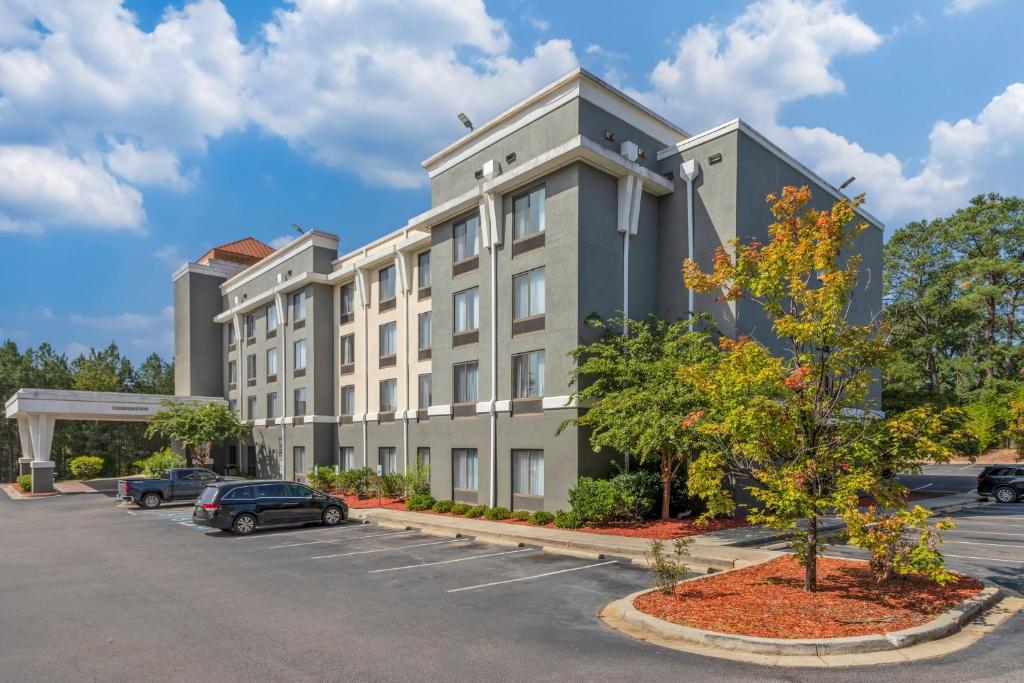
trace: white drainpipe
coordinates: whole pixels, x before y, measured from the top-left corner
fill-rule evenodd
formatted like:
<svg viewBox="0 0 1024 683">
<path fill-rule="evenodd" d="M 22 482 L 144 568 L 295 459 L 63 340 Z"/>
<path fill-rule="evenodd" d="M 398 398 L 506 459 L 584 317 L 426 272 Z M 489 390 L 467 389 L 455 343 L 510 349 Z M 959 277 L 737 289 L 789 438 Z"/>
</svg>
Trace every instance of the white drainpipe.
<svg viewBox="0 0 1024 683">
<path fill-rule="evenodd" d="M 497 440 L 496 423 L 497 364 L 498 360 L 497 337 L 497 247 L 492 243 L 490 253 L 491 322 L 490 326 L 491 346 L 491 386 L 489 411 L 490 415 L 490 476 L 489 507 L 496 507 L 496 488 L 497 484 L 496 473 Z"/>
<path fill-rule="evenodd" d="M 694 218 L 693 195 L 693 183 L 700 172 L 700 165 L 696 159 L 690 159 L 680 164 L 680 175 L 686 183 L 687 187 L 687 257 L 695 260 L 694 249 Z M 693 317 L 695 310 L 695 292 L 691 287 L 688 291 L 688 310 L 690 318 L 689 330 L 693 331 Z"/>
</svg>

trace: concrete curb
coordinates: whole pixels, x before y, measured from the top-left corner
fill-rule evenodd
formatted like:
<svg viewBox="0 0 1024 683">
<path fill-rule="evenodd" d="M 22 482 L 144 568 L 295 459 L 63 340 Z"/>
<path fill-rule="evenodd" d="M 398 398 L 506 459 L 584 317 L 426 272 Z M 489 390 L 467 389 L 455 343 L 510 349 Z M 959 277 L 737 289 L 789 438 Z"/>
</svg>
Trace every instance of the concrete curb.
<svg viewBox="0 0 1024 683">
<path fill-rule="evenodd" d="M 47 493 L 33 494 L 26 494 L 16 489 L 15 485 L 5 485 L 0 487 L 8 496 L 12 500 L 16 501 L 27 500 L 33 500 L 51 498 L 63 495 L 60 491 L 56 491 Z"/>
<path fill-rule="evenodd" d="M 639 591 L 606 606 L 601 616 L 611 626 L 618 629 L 614 622 L 621 622 L 658 638 L 682 645 L 691 644 L 703 648 L 755 655 L 769 655 L 785 657 L 818 657 L 834 655 L 852 655 L 893 651 L 948 637 L 957 633 L 980 614 L 1000 601 L 1003 596 L 999 588 L 985 580 L 985 587 L 975 596 L 954 607 L 926 624 L 888 634 L 824 639 L 778 639 L 747 636 L 709 631 L 668 622 L 637 610 L 632 603 L 636 598 L 655 589 Z M 694 577 L 685 581 L 699 580 L 706 577 Z"/>
</svg>

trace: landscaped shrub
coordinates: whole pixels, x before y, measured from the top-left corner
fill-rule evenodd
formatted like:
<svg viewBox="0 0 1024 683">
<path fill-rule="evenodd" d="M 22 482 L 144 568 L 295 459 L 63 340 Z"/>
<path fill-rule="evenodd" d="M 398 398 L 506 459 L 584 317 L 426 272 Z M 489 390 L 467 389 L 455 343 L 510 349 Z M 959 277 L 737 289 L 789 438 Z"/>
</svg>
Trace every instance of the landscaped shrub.
<svg viewBox="0 0 1024 683">
<path fill-rule="evenodd" d="M 511 519 L 519 521 L 526 521 L 530 518 L 530 513 L 525 510 L 516 510 L 511 513 L 510 518 Z"/>
<path fill-rule="evenodd" d="M 317 490 L 325 493 L 337 488 L 338 482 L 338 478 L 333 469 L 333 468 L 326 466 L 312 468 L 308 475 L 307 481 L 310 486 Z"/>
<path fill-rule="evenodd" d="M 506 507 L 498 506 L 485 511 L 483 516 L 486 520 L 497 521 L 509 519 L 512 515 L 512 511 Z"/>
<path fill-rule="evenodd" d="M 662 484 L 659 474 L 649 470 L 635 469 L 628 472 L 621 472 L 610 480 L 617 496 L 615 517 L 624 521 L 639 521 L 653 517 L 660 499 Z"/>
<path fill-rule="evenodd" d="M 31 492 L 32 488 L 32 479 L 31 475 L 20 475 L 17 480 L 19 486 L 23 492 Z"/>
<path fill-rule="evenodd" d="M 580 526 L 584 523 L 594 526 L 604 526 L 615 520 L 620 513 L 623 507 L 620 495 L 612 481 L 581 477 L 574 488 L 569 491 L 569 500 L 572 511 L 581 524 L 575 526 Z"/>
<path fill-rule="evenodd" d="M 455 505 L 454 501 L 450 500 L 439 500 L 434 504 L 432 508 L 433 512 L 441 514 L 452 512 Z"/>
<path fill-rule="evenodd" d="M 654 587 L 662 593 L 667 595 L 672 594 L 674 587 L 685 575 L 689 570 L 683 560 L 688 554 L 688 549 L 693 540 L 689 538 L 678 538 L 674 541 L 672 554 L 665 554 L 664 549 L 664 543 L 660 540 L 656 540 L 651 543 L 649 554 L 644 553 L 653 576 Z"/>
<path fill-rule="evenodd" d="M 405 476 L 406 495 L 409 496 L 429 494 L 431 493 L 430 485 L 429 466 L 420 466 L 410 470 Z"/>
<path fill-rule="evenodd" d="M 368 467 L 356 468 L 343 471 L 338 477 L 338 485 L 344 493 L 351 495 L 355 495 L 361 498 L 365 498 L 376 493 L 376 475 L 372 469 Z"/>
<path fill-rule="evenodd" d="M 488 506 L 481 504 L 470 508 L 465 512 L 466 517 L 473 518 L 478 518 L 484 515 L 488 510 Z"/>
<path fill-rule="evenodd" d="M 434 506 L 436 501 L 430 494 L 417 493 L 410 496 L 406 499 L 406 506 L 408 510 L 417 511 L 430 509 Z"/>
<path fill-rule="evenodd" d="M 869 566 L 877 583 L 883 583 L 897 575 L 922 574 L 940 585 L 954 582 L 958 579 L 945 568 L 942 555 L 937 549 L 942 541 L 942 531 L 956 527 L 953 519 L 938 520 L 934 525 L 927 524 L 932 512 L 918 505 L 910 510 L 902 510 L 892 513 L 882 513 L 872 506 L 863 512 L 856 510 L 850 512 L 846 518 L 849 542 L 868 550 L 870 554 Z"/>
<path fill-rule="evenodd" d="M 572 529 L 578 528 L 584 525 L 585 521 L 578 514 L 573 511 L 567 512 L 559 509 L 555 514 L 553 519 L 555 526 L 559 528 Z"/>
<path fill-rule="evenodd" d="M 472 507 L 466 503 L 455 503 L 450 510 L 451 514 L 455 515 L 460 516 L 466 515 Z"/>
<path fill-rule="evenodd" d="M 406 485 L 405 477 L 397 473 L 389 473 L 379 477 L 379 487 L 381 496 L 389 498 L 400 498 L 405 495 Z"/>
<path fill-rule="evenodd" d="M 555 519 L 555 515 L 547 511 L 540 510 L 542 511 L 536 511 L 529 515 L 528 521 L 530 525 L 543 526 L 552 523 Z"/>
<path fill-rule="evenodd" d="M 73 477 L 77 479 L 93 479 L 99 476 L 103 470 L 104 464 L 103 458 L 96 456 L 78 456 L 68 461 L 68 467 Z"/>
<path fill-rule="evenodd" d="M 133 463 L 140 468 L 145 476 L 151 478 L 163 478 L 167 477 L 169 469 L 185 467 L 186 463 L 185 458 L 168 448 L 164 449 L 153 454 L 149 457 Z"/>
</svg>

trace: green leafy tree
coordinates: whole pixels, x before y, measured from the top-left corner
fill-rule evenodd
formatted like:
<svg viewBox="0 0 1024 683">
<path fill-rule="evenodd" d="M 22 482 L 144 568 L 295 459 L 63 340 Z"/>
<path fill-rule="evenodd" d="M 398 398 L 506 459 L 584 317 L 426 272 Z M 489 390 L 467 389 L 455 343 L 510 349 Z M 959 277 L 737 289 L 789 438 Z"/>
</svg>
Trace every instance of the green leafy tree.
<svg viewBox="0 0 1024 683">
<path fill-rule="evenodd" d="M 168 401 L 160 411 L 153 415 L 146 429 L 146 436 L 159 436 L 178 442 L 184 447 L 187 461 L 191 464 L 205 464 L 208 460 L 211 447 L 247 437 L 251 430 L 250 426 L 239 421 L 236 415 L 224 405 L 215 403 L 201 404 L 184 404 Z"/>
<path fill-rule="evenodd" d="M 690 331 L 687 321 L 667 322 L 653 317 L 645 321 L 619 320 L 611 324 L 597 320 L 590 322 L 604 332 L 597 341 L 577 347 L 573 352 L 577 363 L 570 380 L 578 387 L 572 396 L 587 409 L 581 415 L 560 425 L 559 433 L 570 423 L 590 429 L 590 442 L 595 450 L 607 448 L 636 457 L 640 463 L 655 462 L 659 464 L 663 490 L 661 512 L 662 519 L 670 519 L 671 482 L 690 457 L 695 457 L 702 449 L 702 436 L 692 427 L 705 405 L 702 390 L 675 380 L 680 366 L 702 363 L 713 367 L 718 352 L 708 333 Z"/>
<path fill-rule="evenodd" d="M 679 379 L 691 391 L 703 391 L 709 412 L 693 426 L 706 437 L 707 447 L 690 469 L 689 490 L 707 503 L 707 515 L 731 511 L 735 503 L 723 483 L 729 475 L 740 475 L 753 483 L 749 490 L 755 501 L 750 520 L 780 529 L 804 528 L 797 544 L 797 556 L 805 568 L 805 591 L 816 591 L 819 518 L 834 511 L 841 516 L 856 511 L 860 492 L 867 491 L 885 506 L 900 506 L 904 489 L 886 479 L 885 472 L 912 470 L 931 460 L 945 460 L 953 453 L 947 444 L 946 420 L 922 407 L 884 421 L 871 413 L 873 372 L 884 363 L 887 349 L 878 326 L 852 324 L 847 315 L 861 263 L 853 242 L 866 227 L 854 211 L 864 198 L 837 201 L 828 212 L 810 208 L 811 194 L 807 187 L 785 187 L 779 197 L 768 195 L 775 221 L 768 227 L 768 244 L 732 242 L 733 257 L 723 247 L 715 254 L 713 271 L 705 274 L 692 259 L 683 263 L 686 286 L 702 292 L 719 291 L 724 300 L 750 299 L 764 309 L 783 352 L 780 357 L 752 339 L 721 340 L 722 358 L 681 367 Z"/>
<path fill-rule="evenodd" d="M 140 393 L 163 395 L 174 395 L 174 364 L 165 362 L 158 354 L 154 353 L 148 356 L 139 367 L 134 382 L 135 389 Z"/>
</svg>

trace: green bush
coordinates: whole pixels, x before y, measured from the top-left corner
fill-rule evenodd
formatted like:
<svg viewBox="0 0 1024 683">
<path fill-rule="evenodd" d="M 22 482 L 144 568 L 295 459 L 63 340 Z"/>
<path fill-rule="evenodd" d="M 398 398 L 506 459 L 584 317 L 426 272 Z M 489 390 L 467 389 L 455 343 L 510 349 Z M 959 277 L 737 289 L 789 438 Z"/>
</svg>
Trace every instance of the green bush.
<svg viewBox="0 0 1024 683">
<path fill-rule="evenodd" d="M 148 457 L 133 464 L 140 468 L 145 476 L 151 478 L 166 478 L 170 469 L 185 467 L 186 463 L 185 458 L 168 448 L 164 448 Z"/>
<path fill-rule="evenodd" d="M 672 554 L 665 554 L 664 543 L 658 539 L 651 543 L 649 554 L 644 553 L 653 576 L 653 584 L 662 594 L 669 595 L 673 593 L 675 585 L 688 573 L 689 569 L 685 563 L 685 559 L 689 553 L 689 547 L 694 541 L 690 538 L 678 538 L 674 541 Z"/>
<path fill-rule="evenodd" d="M 576 518 L 582 522 L 593 526 L 605 526 L 616 519 L 621 513 L 623 505 L 619 492 L 611 480 L 594 479 L 589 477 L 581 477 L 574 488 L 569 491 L 569 500 L 572 511 Z"/>
<path fill-rule="evenodd" d="M 459 516 L 467 515 L 467 514 L 473 507 L 466 503 L 455 503 L 450 510 L 451 514 Z"/>
<path fill-rule="evenodd" d="M 431 492 L 430 485 L 429 466 L 420 466 L 410 470 L 405 476 L 406 495 L 410 497 L 416 495 L 429 495 Z"/>
<path fill-rule="evenodd" d="M 554 523 L 557 528 L 574 529 L 583 526 L 586 522 L 576 512 L 572 511 L 567 512 L 559 509 L 554 516 Z"/>
<path fill-rule="evenodd" d="M 103 458 L 96 456 L 78 456 L 68 461 L 68 467 L 73 477 L 77 479 L 93 479 L 99 476 L 103 470 L 104 464 Z"/>
<path fill-rule="evenodd" d="M 1000 445 L 1005 441 L 1009 425 L 1010 413 L 1007 403 L 1002 399 L 991 394 L 984 394 L 962 408 L 967 417 L 966 429 L 978 440 L 980 452 Z"/>
<path fill-rule="evenodd" d="M 312 468 L 308 475 L 307 482 L 312 488 L 325 493 L 337 488 L 338 482 L 338 477 L 335 473 L 333 467 L 324 466 Z"/>
<path fill-rule="evenodd" d="M 642 469 L 633 469 L 632 471 L 619 473 L 611 479 L 612 486 L 615 492 L 617 509 L 615 513 L 615 517 L 624 521 L 640 521 L 652 517 L 657 509 L 661 494 L 662 487 L 661 478 L 658 473 Z"/>
<path fill-rule="evenodd" d="M 516 510 L 511 513 L 510 518 L 517 521 L 526 521 L 530 518 L 530 513 L 525 510 Z"/>
<path fill-rule="evenodd" d="M 530 525 L 543 526 L 552 523 L 555 519 L 555 515 L 549 512 L 541 510 L 542 511 L 536 511 L 529 515 L 528 521 Z"/>
<path fill-rule="evenodd" d="M 20 475 L 17 480 L 17 482 L 22 491 L 27 493 L 32 491 L 32 479 L 31 475 Z"/>
<path fill-rule="evenodd" d="M 406 506 L 409 511 L 418 511 L 430 509 L 435 505 L 436 501 L 430 494 L 417 493 L 410 496 L 406 500 Z"/>
<path fill-rule="evenodd" d="M 433 505 L 432 510 L 436 513 L 442 514 L 452 512 L 455 505 L 454 501 L 450 500 L 439 500 Z"/>
<path fill-rule="evenodd" d="M 483 516 L 488 510 L 488 506 L 481 504 L 469 508 L 465 513 L 466 517 L 473 518 L 478 518 Z"/>
<path fill-rule="evenodd" d="M 366 498 L 376 493 L 376 475 L 374 471 L 368 467 L 345 470 L 339 474 L 337 478 L 339 487 L 348 495 L 355 495 L 361 498 Z"/>
<path fill-rule="evenodd" d="M 512 511 L 506 507 L 499 506 L 486 510 L 483 515 L 485 519 L 493 521 L 499 521 L 509 519 L 512 515 Z"/>
<path fill-rule="evenodd" d="M 403 475 L 396 473 L 389 473 L 379 477 L 379 485 L 380 493 L 383 497 L 392 498 L 400 498 L 405 496 L 406 488 L 406 481 Z"/>
</svg>

